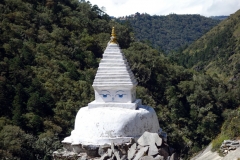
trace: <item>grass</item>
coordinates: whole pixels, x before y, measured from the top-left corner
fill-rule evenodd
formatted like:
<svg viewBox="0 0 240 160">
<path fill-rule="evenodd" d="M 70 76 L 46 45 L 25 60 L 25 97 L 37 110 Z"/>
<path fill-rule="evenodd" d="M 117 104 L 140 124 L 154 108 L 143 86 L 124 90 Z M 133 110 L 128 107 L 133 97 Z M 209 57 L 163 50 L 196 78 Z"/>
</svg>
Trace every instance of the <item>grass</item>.
<svg viewBox="0 0 240 160">
<path fill-rule="evenodd" d="M 214 152 L 219 150 L 221 145 L 223 141 L 229 139 L 229 137 L 228 136 L 223 134 L 219 134 L 212 142 L 212 151 Z"/>
</svg>

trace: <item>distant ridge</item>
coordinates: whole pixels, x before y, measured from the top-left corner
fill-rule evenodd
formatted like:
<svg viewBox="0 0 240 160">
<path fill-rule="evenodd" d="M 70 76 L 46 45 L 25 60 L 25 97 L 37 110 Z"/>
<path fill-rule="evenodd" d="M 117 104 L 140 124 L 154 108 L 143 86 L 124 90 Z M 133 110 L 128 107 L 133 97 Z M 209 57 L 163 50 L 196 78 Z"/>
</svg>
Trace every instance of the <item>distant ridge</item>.
<svg viewBox="0 0 240 160">
<path fill-rule="evenodd" d="M 160 16 L 154 15 L 152 16 L 148 14 L 144 13 L 140 14 L 141 13 L 136 13 L 131 15 L 115 19 L 121 23 L 125 23 L 133 28 L 133 31 L 137 40 L 141 41 L 146 42 L 153 47 L 159 50 L 163 50 L 165 53 L 169 53 L 174 50 L 178 50 L 179 48 L 190 44 L 199 38 L 213 27 L 222 22 L 218 19 L 209 18 L 196 14 L 183 14 L 185 15 L 170 14 L 166 16 Z"/>
</svg>

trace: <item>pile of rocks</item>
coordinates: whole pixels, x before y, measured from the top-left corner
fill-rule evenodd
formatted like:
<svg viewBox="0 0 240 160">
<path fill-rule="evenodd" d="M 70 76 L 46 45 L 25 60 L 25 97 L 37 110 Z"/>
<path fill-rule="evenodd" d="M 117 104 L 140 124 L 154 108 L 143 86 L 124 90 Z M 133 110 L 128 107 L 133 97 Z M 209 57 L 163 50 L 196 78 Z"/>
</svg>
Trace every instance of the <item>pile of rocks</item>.
<svg viewBox="0 0 240 160">
<path fill-rule="evenodd" d="M 81 151 L 79 149 L 78 153 L 75 152 L 65 148 L 63 150 L 59 150 L 54 152 L 53 155 L 54 160 L 66 159 L 68 160 L 72 159 L 81 160 L 95 159 L 106 160 L 178 160 L 179 158 L 176 153 L 175 153 L 173 148 L 169 147 L 164 138 L 166 141 L 166 137 L 162 138 L 156 133 L 144 132 L 144 134 L 135 142 L 133 139 L 131 142 L 119 145 L 114 144 L 108 145 L 96 146 L 92 145 L 84 146 L 83 144 Z"/>
<path fill-rule="evenodd" d="M 221 146 L 220 149 L 221 153 L 222 152 L 224 156 L 227 155 L 230 151 L 235 150 L 240 146 L 240 145 L 239 141 L 229 140 L 224 140 L 224 141 Z"/>
</svg>

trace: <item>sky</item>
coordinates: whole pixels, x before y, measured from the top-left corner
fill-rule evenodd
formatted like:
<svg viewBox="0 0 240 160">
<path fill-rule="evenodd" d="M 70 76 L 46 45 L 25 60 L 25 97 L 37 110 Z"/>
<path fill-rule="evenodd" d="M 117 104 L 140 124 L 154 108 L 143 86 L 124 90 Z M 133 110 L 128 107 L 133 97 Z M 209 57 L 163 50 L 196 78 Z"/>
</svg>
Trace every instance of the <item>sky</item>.
<svg viewBox="0 0 240 160">
<path fill-rule="evenodd" d="M 178 14 L 199 14 L 207 17 L 212 16 L 229 15 L 235 13 L 239 8 L 240 10 L 240 0 L 89 0 L 92 5 L 98 5 L 99 8 L 104 7 L 106 8 L 105 12 L 110 16 L 119 17 L 133 14 L 137 12 L 142 13 L 147 13 L 151 15 L 168 15 L 173 13 Z"/>
</svg>

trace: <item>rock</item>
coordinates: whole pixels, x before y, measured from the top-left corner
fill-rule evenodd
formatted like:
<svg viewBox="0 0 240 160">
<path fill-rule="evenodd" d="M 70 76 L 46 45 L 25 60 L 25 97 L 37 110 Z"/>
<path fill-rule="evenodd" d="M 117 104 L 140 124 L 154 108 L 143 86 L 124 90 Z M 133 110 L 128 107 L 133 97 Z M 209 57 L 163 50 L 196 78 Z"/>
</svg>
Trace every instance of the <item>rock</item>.
<svg viewBox="0 0 240 160">
<path fill-rule="evenodd" d="M 236 147 L 229 147 L 228 150 L 236 150 Z"/>
<path fill-rule="evenodd" d="M 61 143 L 63 144 L 63 148 L 67 150 L 68 151 L 73 151 L 73 149 L 71 143 Z"/>
<path fill-rule="evenodd" d="M 85 151 L 89 157 L 99 157 L 98 152 L 99 146 L 97 145 L 83 145 L 82 147 Z"/>
<path fill-rule="evenodd" d="M 228 150 L 224 150 L 224 153 L 228 153 Z"/>
<path fill-rule="evenodd" d="M 115 148 L 113 142 L 111 142 L 111 149 L 113 153 L 115 152 Z"/>
<path fill-rule="evenodd" d="M 119 151 L 115 151 L 114 154 L 117 160 L 121 160 L 120 156 Z"/>
<path fill-rule="evenodd" d="M 100 156 L 101 156 L 107 152 L 107 151 L 110 147 L 110 145 L 101 145 L 103 146 L 99 146 L 98 153 Z"/>
<path fill-rule="evenodd" d="M 100 159 L 101 160 L 107 160 L 110 156 L 109 157 L 107 153 L 106 153 L 102 155 Z"/>
<path fill-rule="evenodd" d="M 143 135 L 137 140 L 138 144 L 143 145 L 141 146 L 154 145 L 156 144 L 157 146 L 161 146 L 162 144 L 162 140 L 157 133 L 152 133 L 145 131 Z"/>
<path fill-rule="evenodd" d="M 129 160 L 133 158 L 136 152 L 136 150 L 137 144 L 135 143 L 129 148 L 128 153 L 128 158 Z"/>
<path fill-rule="evenodd" d="M 108 149 L 107 152 L 108 156 L 111 157 L 113 153 L 112 149 Z"/>
<path fill-rule="evenodd" d="M 139 158 L 140 158 L 144 155 L 145 155 L 149 147 L 147 146 L 142 148 L 137 152 L 138 153 L 134 156 L 136 157 L 132 160 L 139 160 Z"/>
<path fill-rule="evenodd" d="M 87 160 L 87 154 L 85 153 L 84 154 L 80 154 L 82 155 L 76 160 Z"/>
<path fill-rule="evenodd" d="M 165 147 L 161 148 L 159 148 L 158 152 L 159 150 L 159 155 L 163 156 L 165 160 L 166 159 L 167 159 L 168 155 L 169 157 L 168 149 L 167 151 Z"/>
<path fill-rule="evenodd" d="M 151 156 L 144 156 L 139 159 L 140 160 L 153 160 L 155 159 Z"/>
<path fill-rule="evenodd" d="M 75 153 L 79 153 L 84 152 L 84 149 L 83 149 L 81 144 L 77 144 L 79 145 L 72 145 L 73 150 Z"/>
<path fill-rule="evenodd" d="M 154 160 L 164 160 L 164 157 L 160 155 L 156 155 L 158 156 L 154 157 Z"/>
<path fill-rule="evenodd" d="M 125 155 L 124 154 L 121 158 L 121 160 L 127 160 L 127 156 Z"/>
<path fill-rule="evenodd" d="M 178 160 L 178 156 L 177 153 L 173 153 L 170 158 L 170 160 Z"/>
<path fill-rule="evenodd" d="M 153 156 L 158 154 L 158 147 L 157 149 L 156 145 L 150 145 L 149 148 L 148 152 L 148 156 Z"/>
<path fill-rule="evenodd" d="M 129 148 L 127 144 L 121 144 L 123 145 L 118 145 L 118 149 L 119 149 L 121 153 L 127 155 L 128 149 Z"/>
</svg>

